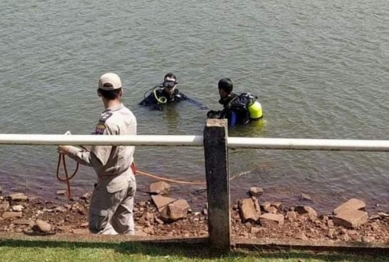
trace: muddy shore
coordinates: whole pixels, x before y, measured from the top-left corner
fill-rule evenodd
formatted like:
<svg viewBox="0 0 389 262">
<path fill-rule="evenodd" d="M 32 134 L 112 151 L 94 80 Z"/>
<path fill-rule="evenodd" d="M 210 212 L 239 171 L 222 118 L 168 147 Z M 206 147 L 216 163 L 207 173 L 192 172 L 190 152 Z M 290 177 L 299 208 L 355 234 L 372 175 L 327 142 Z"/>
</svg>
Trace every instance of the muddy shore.
<svg viewBox="0 0 389 262">
<path fill-rule="evenodd" d="M 263 190 L 259 188 L 252 188 L 246 198 L 232 200 L 231 213 L 231 236 L 249 238 L 267 238 L 281 240 L 300 240 L 321 241 L 326 240 L 348 242 L 381 243 L 389 243 L 389 210 L 385 210 L 385 206 L 374 208 L 379 210 L 375 212 L 366 212 L 370 208 L 362 201 L 355 198 L 340 204 L 329 214 L 319 214 L 311 206 L 310 197 L 304 194 L 300 196 L 306 205 L 287 206 L 280 202 L 262 201 Z M 20 192 L 0 196 L 0 232 L 17 233 L 22 233 L 30 235 L 39 235 L 71 233 L 84 235 L 89 234 L 88 225 L 88 209 L 91 193 L 86 193 L 69 201 L 66 200 L 65 192 L 58 192 L 58 198 L 55 202 L 37 198 L 29 197 Z M 207 235 L 207 209 L 205 192 L 197 192 L 199 197 L 189 200 L 171 198 L 165 195 L 171 188 L 164 183 L 156 183 L 153 194 L 143 194 L 137 198 L 134 211 L 136 230 L 136 235 L 145 236 L 197 237 Z M 200 201 L 204 201 L 202 205 L 198 205 Z"/>
</svg>

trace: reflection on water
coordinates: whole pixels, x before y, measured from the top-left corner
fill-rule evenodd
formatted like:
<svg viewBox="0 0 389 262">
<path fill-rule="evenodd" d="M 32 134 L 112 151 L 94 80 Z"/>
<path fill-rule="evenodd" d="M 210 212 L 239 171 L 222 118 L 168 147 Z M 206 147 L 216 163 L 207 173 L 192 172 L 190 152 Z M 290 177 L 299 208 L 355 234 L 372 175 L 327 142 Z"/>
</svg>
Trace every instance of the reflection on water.
<svg viewBox="0 0 389 262">
<path fill-rule="evenodd" d="M 266 131 L 266 127 L 267 123 L 266 118 L 263 119 L 258 121 L 252 121 L 248 123 L 250 124 L 243 126 L 238 126 L 231 128 L 230 128 L 228 132 L 229 136 L 246 137 L 262 137 L 265 135 Z"/>
</svg>

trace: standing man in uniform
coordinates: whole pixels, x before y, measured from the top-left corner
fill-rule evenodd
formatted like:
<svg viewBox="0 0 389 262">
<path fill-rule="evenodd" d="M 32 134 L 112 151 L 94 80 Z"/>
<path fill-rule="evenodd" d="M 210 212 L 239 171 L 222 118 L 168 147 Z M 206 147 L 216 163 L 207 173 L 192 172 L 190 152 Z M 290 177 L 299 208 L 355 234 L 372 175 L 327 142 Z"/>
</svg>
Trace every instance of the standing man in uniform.
<svg viewBox="0 0 389 262">
<path fill-rule="evenodd" d="M 72 146 L 59 146 L 58 152 L 68 156 L 81 164 L 93 167 L 97 175 L 97 183 L 93 192 L 89 210 L 89 229 L 91 233 L 98 234 L 105 234 L 109 235 L 122 234 L 134 235 L 134 222 L 133 213 L 134 197 L 136 189 L 136 183 L 132 167 L 134 159 L 133 158 L 135 146 L 92 146 L 89 151 Z M 95 130 L 95 135 L 136 135 L 137 131 L 137 122 L 135 117 L 131 111 L 122 104 L 121 99 L 123 92 L 121 80 L 117 74 L 111 73 L 105 73 L 99 79 L 97 92 L 99 97 L 101 97 L 105 109 L 102 113 Z"/>
</svg>

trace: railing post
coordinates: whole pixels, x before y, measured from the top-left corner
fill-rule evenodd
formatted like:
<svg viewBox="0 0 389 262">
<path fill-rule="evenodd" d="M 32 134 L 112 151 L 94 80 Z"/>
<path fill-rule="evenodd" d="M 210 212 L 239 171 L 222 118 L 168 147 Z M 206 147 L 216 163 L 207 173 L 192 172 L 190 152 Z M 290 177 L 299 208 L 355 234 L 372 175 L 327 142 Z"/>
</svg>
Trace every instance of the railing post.
<svg viewBox="0 0 389 262">
<path fill-rule="evenodd" d="M 227 143 L 228 132 L 226 119 L 208 119 L 204 131 L 204 143 L 205 165 L 207 189 L 208 209 L 208 228 L 210 245 L 212 249 L 222 252 L 226 252 L 230 251 L 231 245 L 231 240 L 230 229 L 231 231 L 230 208 L 229 167 Z"/>
</svg>

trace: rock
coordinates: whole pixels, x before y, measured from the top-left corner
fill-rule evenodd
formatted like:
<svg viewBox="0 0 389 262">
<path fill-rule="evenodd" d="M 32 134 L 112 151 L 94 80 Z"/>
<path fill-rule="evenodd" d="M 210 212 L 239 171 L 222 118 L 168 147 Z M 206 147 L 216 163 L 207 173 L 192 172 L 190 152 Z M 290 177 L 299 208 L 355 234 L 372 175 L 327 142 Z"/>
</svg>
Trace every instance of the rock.
<svg viewBox="0 0 389 262">
<path fill-rule="evenodd" d="M 65 195 L 67 191 L 68 190 L 57 190 L 56 193 L 58 195 Z"/>
<path fill-rule="evenodd" d="M 82 235 L 89 234 L 89 232 L 90 234 L 89 229 L 73 229 L 72 232 L 73 234 Z"/>
<path fill-rule="evenodd" d="M 312 208 L 308 206 L 297 206 L 294 211 L 301 215 L 307 215 L 312 219 L 318 218 L 317 217 L 317 212 Z"/>
<path fill-rule="evenodd" d="M 208 215 L 208 210 L 209 209 L 205 208 L 202 210 L 202 214 L 206 216 Z"/>
<path fill-rule="evenodd" d="M 21 218 L 22 216 L 22 212 L 4 212 L 2 216 L 4 219 L 15 218 Z"/>
<path fill-rule="evenodd" d="M 341 226 L 349 228 L 354 228 L 358 227 L 368 221 L 368 213 L 363 211 L 357 210 L 347 210 L 340 213 L 333 218 L 334 225 Z"/>
<path fill-rule="evenodd" d="M 247 222 L 249 220 L 253 221 L 257 221 L 259 217 L 261 214 L 260 207 L 257 199 L 247 198 L 240 201 L 239 200 L 240 215 L 243 223 Z"/>
<path fill-rule="evenodd" d="M 177 199 L 166 197 L 158 195 L 152 195 L 151 197 L 159 212 L 161 212 L 165 207 L 166 209 L 167 205 L 176 201 L 177 201 Z"/>
<path fill-rule="evenodd" d="M 48 223 L 42 220 L 39 220 L 39 219 L 35 221 L 35 226 L 33 228 L 34 231 L 46 232 L 50 232 L 51 230 L 51 225 Z"/>
<path fill-rule="evenodd" d="M 311 197 L 307 194 L 303 193 L 300 195 L 300 199 L 303 200 L 312 201 Z"/>
<path fill-rule="evenodd" d="M 208 232 L 204 230 L 200 230 L 199 233 L 201 236 L 206 235 L 208 235 Z"/>
<path fill-rule="evenodd" d="M 13 224 L 18 225 L 24 225 L 33 226 L 34 224 L 34 222 L 30 220 L 24 219 L 17 219 L 13 221 Z"/>
<path fill-rule="evenodd" d="M 361 240 L 361 237 L 357 231 L 353 230 L 349 230 L 347 233 L 347 234 L 352 240 L 356 241 Z"/>
<path fill-rule="evenodd" d="M 144 236 L 144 237 L 149 235 L 141 230 L 137 230 L 139 231 L 135 231 L 135 235 L 138 236 Z"/>
<path fill-rule="evenodd" d="M 154 221 L 154 217 L 153 213 L 147 212 L 146 212 L 139 218 L 138 223 L 141 224 L 145 224 L 151 222 L 149 221 L 153 222 Z"/>
<path fill-rule="evenodd" d="M 297 239 L 304 240 L 308 240 L 308 237 L 302 232 L 300 232 L 296 234 L 295 238 Z"/>
<path fill-rule="evenodd" d="M 334 238 L 335 233 L 335 229 L 332 228 L 328 230 L 327 236 L 330 238 Z"/>
<path fill-rule="evenodd" d="M 58 228 L 58 230 L 66 232 L 68 232 L 73 228 L 71 227 L 75 227 L 71 225 L 66 225 L 64 226 L 60 226 L 56 227 Z"/>
<path fill-rule="evenodd" d="M 252 234 L 256 234 L 263 230 L 262 228 L 258 227 L 251 227 L 250 232 Z"/>
<path fill-rule="evenodd" d="M 371 215 L 369 218 L 369 220 L 376 220 L 381 219 L 381 215 L 380 217 L 377 213 L 377 215 Z"/>
<path fill-rule="evenodd" d="M 262 195 L 264 191 L 263 190 L 262 188 L 258 187 L 250 187 L 249 191 L 249 195 L 252 196 L 258 196 Z"/>
<path fill-rule="evenodd" d="M 160 212 L 161 217 L 160 217 L 162 221 L 167 222 L 173 222 L 183 218 L 187 217 L 187 209 L 182 209 L 181 207 L 177 206 L 173 203 L 174 204 L 170 204 Z"/>
<path fill-rule="evenodd" d="M 345 211 L 350 210 L 357 210 L 364 209 L 366 205 L 363 201 L 353 198 L 342 204 L 333 210 L 333 214 L 336 215 Z"/>
<path fill-rule="evenodd" d="M 173 205 L 182 209 L 186 211 L 189 211 L 190 207 L 190 206 L 186 200 L 184 199 L 180 199 L 172 203 Z"/>
<path fill-rule="evenodd" d="M 148 228 L 143 228 L 143 232 L 150 235 L 154 235 L 154 228 L 152 227 L 146 227 Z"/>
<path fill-rule="evenodd" d="M 7 209 L 8 211 L 9 206 L 10 206 L 8 201 L 4 201 L 4 202 L 0 204 L 0 210 L 6 211 Z"/>
<path fill-rule="evenodd" d="M 163 181 L 159 181 L 161 182 L 158 182 L 150 184 L 150 191 L 148 191 L 152 194 L 166 194 L 170 192 L 171 188 L 169 184 Z"/>
<path fill-rule="evenodd" d="M 265 202 L 261 204 L 260 206 L 264 212 L 265 211 L 271 206 L 271 203 L 269 202 Z"/>
<path fill-rule="evenodd" d="M 284 223 L 284 216 L 280 214 L 274 214 L 266 213 L 259 216 L 260 225 L 268 227 L 277 226 L 282 226 Z"/>
<path fill-rule="evenodd" d="M 26 196 L 22 193 L 17 193 L 9 195 L 9 198 L 13 201 L 18 201 L 23 202 L 28 200 L 27 196 Z"/>
<path fill-rule="evenodd" d="M 16 206 L 12 206 L 12 211 L 18 212 L 22 212 L 22 211 L 24 208 L 24 206 L 20 205 L 14 205 Z"/>
<path fill-rule="evenodd" d="M 89 224 L 88 222 L 85 222 L 81 224 L 80 227 L 85 228 L 86 228 L 90 225 Z"/>
<path fill-rule="evenodd" d="M 0 194 L 2 194 L 3 190 L 1 186 L 0 187 Z"/>
<path fill-rule="evenodd" d="M 86 193 L 82 196 L 79 198 L 83 200 L 87 200 L 91 198 L 92 194 L 92 192 L 88 192 Z M 66 190 L 65 191 L 66 193 Z"/>
<path fill-rule="evenodd" d="M 297 218 L 297 213 L 294 211 L 289 211 L 286 213 L 286 217 L 291 220 L 293 220 Z"/>
<path fill-rule="evenodd" d="M 282 208 L 282 203 L 280 202 L 272 202 L 271 205 L 272 206 L 278 209 L 278 210 Z"/>
<path fill-rule="evenodd" d="M 384 212 L 379 212 L 378 215 L 383 218 L 389 217 L 389 214 Z"/>
<path fill-rule="evenodd" d="M 162 220 L 156 217 L 155 218 L 155 222 L 161 225 L 165 224 L 164 223 Z"/>
<path fill-rule="evenodd" d="M 146 223 L 146 219 L 144 215 L 142 215 L 137 222 L 139 225 L 144 225 Z"/>
<path fill-rule="evenodd" d="M 345 234 L 341 237 L 341 240 L 347 242 L 348 240 L 349 242 L 351 238 L 350 237 L 347 233 Z"/>
<path fill-rule="evenodd" d="M 360 239 L 364 242 L 367 243 L 373 242 L 374 241 L 374 237 L 368 236 L 364 236 Z"/>
<path fill-rule="evenodd" d="M 278 210 L 276 207 L 272 206 L 269 207 L 265 210 L 267 213 L 276 214 Z"/>
<path fill-rule="evenodd" d="M 68 211 L 67 210 L 65 207 L 59 206 L 55 208 L 54 211 L 60 212 L 64 213 Z"/>
</svg>

